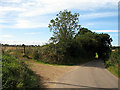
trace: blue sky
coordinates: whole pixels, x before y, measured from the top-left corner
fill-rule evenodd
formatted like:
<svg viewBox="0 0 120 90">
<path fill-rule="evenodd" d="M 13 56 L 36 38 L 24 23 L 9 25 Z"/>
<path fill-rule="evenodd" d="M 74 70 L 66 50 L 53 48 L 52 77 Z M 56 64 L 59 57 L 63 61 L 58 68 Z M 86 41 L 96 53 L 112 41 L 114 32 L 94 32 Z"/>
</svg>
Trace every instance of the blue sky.
<svg viewBox="0 0 120 90">
<path fill-rule="evenodd" d="M 88 29 L 98 33 L 107 33 L 111 36 L 113 40 L 112 45 L 118 45 L 118 0 L 72 0 L 1 0 L 0 5 L 0 13 L 1 11 L 0 18 L 0 42 L 4 44 L 6 43 L 9 44 L 26 44 L 41 45 L 46 43 L 52 35 L 52 31 L 51 33 L 48 27 L 48 25 L 50 20 L 55 18 L 57 13 L 59 13 L 59 11 L 63 11 L 65 8 L 73 12 L 71 13 L 79 13 L 80 15 L 79 20 L 79 24 L 83 26 L 84 27 L 88 28 Z"/>
</svg>

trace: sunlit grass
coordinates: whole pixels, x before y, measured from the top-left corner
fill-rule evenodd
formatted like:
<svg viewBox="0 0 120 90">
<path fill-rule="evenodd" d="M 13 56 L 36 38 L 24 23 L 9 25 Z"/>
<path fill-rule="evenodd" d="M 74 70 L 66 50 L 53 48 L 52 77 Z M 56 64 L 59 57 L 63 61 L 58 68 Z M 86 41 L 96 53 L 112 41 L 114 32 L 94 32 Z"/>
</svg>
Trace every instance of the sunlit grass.
<svg viewBox="0 0 120 90">
<path fill-rule="evenodd" d="M 34 72 L 27 67 L 27 66 L 23 61 L 19 60 L 16 58 L 9 55 L 3 55 L 2 62 L 2 88 L 27 88 L 31 87 L 35 88 L 39 87 L 37 78 Z"/>
<path fill-rule="evenodd" d="M 55 64 L 51 63 L 43 62 L 43 60 L 33 60 L 37 63 L 44 64 L 44 65 L 57 66 L 74 66 L 83 64 L 88 62 L 92 60 L 88 59 L 82 58 L 84 59 L 77 58 L 81 61 L 79 63 L 75 63 L 71 64 L 73 63 L 69 64 Z"/>
<path fill-rule="evenodd" d="M 113 74 L 119 78 L 120 78 L 120 71 L 119 73 L 120 69 L 119 71 L 117 67 L 113 65 L 114 66 L 109 66 L 107 69 Z"/>
</svg>

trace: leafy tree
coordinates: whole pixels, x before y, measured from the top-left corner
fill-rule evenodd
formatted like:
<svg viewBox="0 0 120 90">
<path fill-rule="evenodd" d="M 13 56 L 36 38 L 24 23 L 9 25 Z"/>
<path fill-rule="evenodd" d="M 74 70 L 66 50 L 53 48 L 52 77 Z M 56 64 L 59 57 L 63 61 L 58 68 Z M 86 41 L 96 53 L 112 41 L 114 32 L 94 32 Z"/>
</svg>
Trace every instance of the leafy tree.
<svg viewBox="0 0 120 90">
<path fill-rule="evenodd" d="M 54 42 L 56 42 L 56 46 L 55 48 L 57 49 L 55 49 L 57 53 L 58 54 L 59 54 L 64 57 L 67 53 L 66 50 L 66 49 L 70 47 L 70 43 L 71 44 L 76 32 L 80 27 L 80 25 L 78 25 L 79 20 L 78 16 L 80 15 L 78 13 L 72 14 L 71 11 L 64 10 L 62 13 L 62 11 L 58 12 L 60 13 L 56 15 L 56 18 L 51 20 L 49 26 L 48 26 L 53 33 L 53 37 L 51 37 L 51 40 Z"/>
<path fill-rule="evenodd" d="M 87 33 L 94 33 L 86 28 L 82 27 L 82 29 L 81 27 L 76 35 L 76 37 L 82 35 L 86 34 Z"/>
<path fill-rule="evenodd" d="M 54 35 L 53 36 L 55 40 L 56 38 L 56 41 L 66 41 L 72 39 L 74 34 L 75 34 L 76 30 L 80 28 L 80 25 L 78 25 L 79 20 L 78 16 L 80 15 L 78 13 L 72 14 L 71 11 L 64 10 L 62 13 L 62 11 L 58 12 L 60 13 L 56 15 L 56 18 L 51 20 L 49 26 L 48 26 L 53 33 Z"/>
<path fill-rule="evenodd" d="M 71 62 L 69 61 L 72 57 L 74 61 L 75 58 L 83 57 L 86 58 L 86 57 L 90 59 L 91 57 L 91 59 L 95 58 L 96 53 L 98 53 L 100 59 L 101 58 L 105 58 L 109 57 L 111 44 L 112 40 L 108 34 L 100 34 L 93 32 L 92 31 L 87 29 L 88 28 L 80 27 L 82 26 L 78 24 L 79 20 L 79 15 L 78 13 L 72 14 L 71 11 L 63 10 L 65 11 L 60 11 L 59 14 L 57 14 L 55 19 L 50 20 L 50 22 L 49 26 L 48 26 L 53 33 L 53 37 L 50 38 L 50 39 L 52 42 L 52 44 L 51 44 L 54 49 L 51 48 L 51 52 L 50 52 L 51 54 L 53 49 L 55 51 L 54 55 L 50 54 L 53 56 L 57 56 L 58 59 L 55 61 L 62 62 Z"/>
<path fill-rule="evenodd" d="M 110 35 L 101 33 L 102 34 L 100 34 L 97 36 L 96 37 L 97 42 L 98 42 L 96 46 L 97 47 L 97 51 L 100 59 L 101 58 L 104 59 L 109 57 L 110 53 L 111 53 L 111 49 L 110 49 L 112 45 L 111 46 L 112 38 L 110 38 Z"/>
<path fill-rule="evenodd" d="M 81 28 L 78 32 L 75 37 L 76 41 L 79 42 L 79 47 L 80 45 L 82 49 L 87 53 L 90 53 L 88 55 L 92 57 L 95 57 L 96 51 L 96 44 L 97 42 L 95 38 L 96 33 L 92 32 L 93 31 L 86 29 L 88 28 Z"/>
<path fill-rule="evenodd" d="M 109 57 L 111 51 L 110 47 L 111 47 L 112 38 L 110 38 L 110 35 L 101 33 L 102 34 L 98 34 L 94 32 L 91 32 L 93 31 L 86 29 L 88 28 L 81 28 L 78 32 L 75 37 L 75 39 L 81 43 L 83 49 L 84 48 L 89 54 L 89 51 L 91 56 L 92 54 L 94 58 L 95 55 L 97 51 L 98 54 L 100 59 L 101 58 L 104 59 Z"/>
</svg>

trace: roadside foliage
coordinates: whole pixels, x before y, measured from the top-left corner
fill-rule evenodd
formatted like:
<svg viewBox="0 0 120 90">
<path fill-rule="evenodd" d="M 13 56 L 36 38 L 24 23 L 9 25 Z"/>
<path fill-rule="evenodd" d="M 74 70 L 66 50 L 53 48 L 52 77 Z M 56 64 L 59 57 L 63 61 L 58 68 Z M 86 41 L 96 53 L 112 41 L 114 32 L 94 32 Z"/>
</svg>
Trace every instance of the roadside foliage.
<svg viewBox="0 0 120 90">
<path fill-rule="evenodd" d="M 55 19 L 50 20 L 50 22 L 48 26 L 51 32 L 53 32 L 53 36 L 49 39 L 49 43 L 45 43 L 47 44 L 40 46 L 36 46 L 30 45 L 32 46 L 19 45 L 15 46 L 3 45 L 2 50 L 3 56 L 2 60 L 3 64 L 2 68 L 3 70 L 2 76 L 3 78 L 2 82 L 3 86 L 3 88 L 20 88 L 24 87 L 25 88 L 30 87 L 34 88 L 39 87 L 38 82 L 38 78 L 37 80 L 36 76 L 33 71 L 32 72 L 24 62 L 24 59 L 37 61 L 50 64 L 61 64 L 65 65 L 65 64 L 69 65 L 78 64 L 90 61 L 91 60 L 95 60 L 96 54 L 98 59 L 107 60 L 109 59 L 109 55 L 110 56 L 110 60 L 108 61 L 106 61 L 106 63 L 108 67 L 112 65 L 117 65 L 117 63 L 120 63 L 120 57 L 117 51 L 111 54 L 111 47 L 112 38 L 106 33 L 96 33 L 86 28 L 82 27 L 79 24 L 79 15 L 78 13 L 74 13 L 74 15 L 71 11 L 63 10 L 65 11 L 61 11 L 57 14 Z"/>
<path fill-rule="evenodd" d="M 110 72 L 111 72 L 115 75 L 120 78 L 120 48 L 116 49 L 114 52 L 113 50 L 109 58 L 106 62 L 106 66 Z"/>
<path fill-rule="evenodd" d="M 11 55 L 3 54 L 2 59 L 2 89 L 12 88 L 10 89 L 19 88 L 24 88 L 22 89 L 27 88 L 34 88 L 39 87 L 38 81 L 33 71 L 30 70 L 24 62 L 14 57 L 9 56 Z"/>
</svg>

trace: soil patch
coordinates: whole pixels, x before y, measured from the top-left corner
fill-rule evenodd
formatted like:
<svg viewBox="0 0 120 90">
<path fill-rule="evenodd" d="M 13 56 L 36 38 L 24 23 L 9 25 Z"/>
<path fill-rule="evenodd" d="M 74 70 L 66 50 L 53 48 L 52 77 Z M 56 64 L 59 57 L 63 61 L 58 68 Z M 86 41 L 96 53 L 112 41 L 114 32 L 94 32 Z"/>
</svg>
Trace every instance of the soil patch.
<svg viewBox="0 0 120 90">
<path fill-rule="evenodd" d="M 53 84 L 47 83 L 45 82 L 54 82 L 60 77 L 66 73 L 75 69 L 77 69 L 78 66 L 58 66 L 50 65 L 42 64 L 32 61 L 28 61 L 28 62 L 30 69 L 32 69 L 37 75 L 42 77 L 43 78 L 43 82 L 44 86 L 48 87 L 48 88 L 52 87 Z"/>
</svg>

